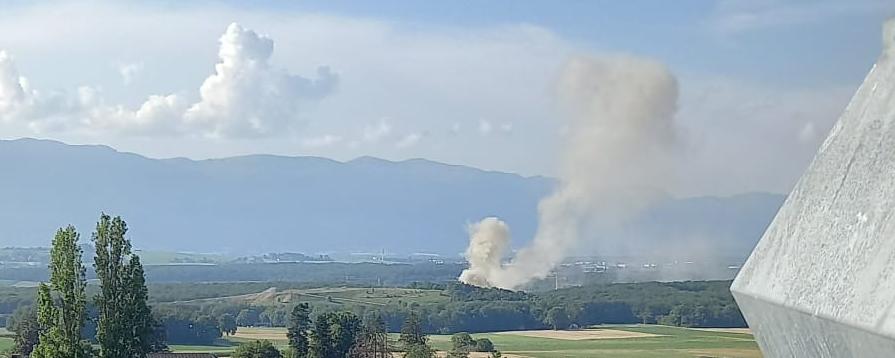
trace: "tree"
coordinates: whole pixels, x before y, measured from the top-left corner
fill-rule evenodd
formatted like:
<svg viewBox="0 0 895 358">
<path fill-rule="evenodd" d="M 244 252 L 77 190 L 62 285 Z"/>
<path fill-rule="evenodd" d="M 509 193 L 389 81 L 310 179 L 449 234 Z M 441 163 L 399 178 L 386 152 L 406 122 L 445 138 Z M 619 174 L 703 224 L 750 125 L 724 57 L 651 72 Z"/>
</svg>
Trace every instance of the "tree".
<svg viewBox="0 0 895 358">
<path fill-rule="evenodd" d="M 97 224 L 93 239 L 96 250 L 94 266 L 100 285 L 100 291 L 95 299 L 99 312 L 99 320 L 97 328 L 97 338 L 100 348 L 100 355 L 104 358 L 135 357 L 140 358 L 163 344 L 157 341 L 159 336 L 155 332 L 156 322 L 152 319 L 151 310 L 146 302 L 148 296 L 145 284 L 144 272 L 138 256 L 132 254 L 130 241 L 125 237 L 127 230 L 126 222 L 119 217 L 112 218 L 108 215 L 102 214 Z"/>
<path fill-rule="evenodd" d="M 479 352 L 494 352 L 495 350 L 493 343 L 490 339 L 486 338 L 480 338 L 475 341 L 475 346 L 474 351 Z"/>
<path fill-rule="evenodd" d="M 157 324 L 153 318 L 151 308 L 147 305 L 148 294 L 143 267 L 138 255 L 132 255 L 126 267 L 126 274 L 123 279 L 124 297 L 124 315 L 127 319 L 127 326 L 130 330 L 129 341 L 126 348 L 128 353 L 127 357 L 143 357 L 148 353 L 157 351 L 165 345 L 163 340 L 159 343 L 159 337 L 156 333 Z"/>
<path fill-rule="evenodd" d="M 218 320 L 218 324 L 222 332 L 229 336 L 236 333 L 237 329 L 237 325 L 236 320 L 232 314 L 228 313 L 225 313 L 220 316 Z"/>
<path fill-rule="evenodd" d="M 314 323 L 314 327 L 310 334 L 309 355 L 310 357 L 319 358 L 325 358 L 336 357 L 333 346 L 334 346 L 330 322 L 330 317 L 334 313 L 324 313 L 319 315 Z"/>
<path fill-rule="evenodd" d="M 476 342 L 468 333 L 463 332 L 454 334 L 451 338 L 452 347 L 448 354 L 448 358 L 465 358 L 469 356 L 469 352 L 473 350 L 475 347 Z"/>
<path fill-rule="evenodd" d="M 340 312 L 335 314 L 331 323 L 334 344 L 334 350 L 338 357 L 348 357 L 354 348 L 358 340 L 361 331 L 362 323 L 359 317 L 350 312 Z"/>
<path fill-rule="evenodd" d="M 259 316 L 259 312 L 254 309 L 247 308 L 239 311 L 236 318 L 237 325 L 244 327 L 253 326 L 257 324 Z"/>
<path fill-rule="evenodd" d="M 49 286 L 42 282 L 38 288 L 36 301 L 38 308 L 37 318 L 40 332 L 38 343 L 34 348 L 30 357 L 39 358 L 62 358 L 64 356 L 60 349 L 61 333 L 61 329 L 57 323 L 58 309 L 54 304 Z"/>
<path fill-rule="evenodd" d="M 354 356 L 360 358 L 374 358 L 391 357 L 391 349 L 389 345 L 386 324 L 381 314 L 377 313 L 366 317 L 360 337 L 355 347 Z"/>
<path fill-rule="evenodd" d="M 560 306 L 556 306 L 547 311 L 545 319 L 545 324 L 552 326 L 554 330 L 566 329 L 570 326 L 571 322 L 568 314 L 564 307 Z"/>
<path fill-rule="evenodd" d="M 287 328 L 287 336 L 293 356 L 298 358 L 307 356 L 309 351 L 309 339 L 308 335 L 311 328 L 310 307 L 307 303 L 301 303 L 293 307 L 290 315 L 289 324 Z"/>
<path fill-rule="evenodd" d="M 337 358 L 348 357 L 357 343 L 361 325 L 360 319 L 352 313 L 348 312 L 329 312 L 318 316 L 311 334 L 310 356 L 317 358 Z"/>
<path fill-rule="evenodd" d="M 409 346 L 405 349 L 405 353 L 404 358 L 432 358 L 436 357 L 436 352 L 430 347 L 426 344 L 418 344 Z"/>
<path fill-rule="evenodd" d="M 435 353 L 433 349 L 428 346 L 428 338 L 423 332 L 419 315 L 412 311 L 408 316 L 401 328 L 401 331 L 399 339 L 405 351 L 405 358 L 428 358 L 435 357 Z"/>
<path fill-rule="evenodd" d="M 411 312 L 406 319 L 401 328 L 399 342 L 406 347 L 418 345 L 426 345 L 428 342 L 428 337 L 423 333 L 419 315 L 415 312 Z"/>
<path fill-rule="evenodd" d="M 38 345 L 34 349 L 33 356 L 47 358 L 80 358 L 89 356 L 90 347 L 80 338 L 86 317 L 86 286 L 85 269 L 81 261 L 82 251 L 78 243 L 79 237 L 73 225 L 58 230 L 53 240 L 50 255 L 50 284 L 40 284 L 38 292 L 38 322 L 41 332 Z M 52 291 L 57 292 L 58 300 L 53 299 Z"/>
<path fill-rule="evenodd" d="M 276 349 L 270 341 L 264 340 L 259 341 L 257 339 L 256 341 L 240 345 L 235 351 L 232 358 L 282 358 L 282 355 L 280 351 Z"/>
<path fill-rule="evenodd" d="M 33 308 L 29 307 L 26 311 L 20 311 L 25 313 L 24 314 L 17 310 L 17 316 L 12 325 L 12 330 L 15 334 L 14 342 L 13 353 L 17 353 L 23 356 L 29 356 L 39 341 L 40 329 L 37 318 L 37 315 Z"/>
</svg>

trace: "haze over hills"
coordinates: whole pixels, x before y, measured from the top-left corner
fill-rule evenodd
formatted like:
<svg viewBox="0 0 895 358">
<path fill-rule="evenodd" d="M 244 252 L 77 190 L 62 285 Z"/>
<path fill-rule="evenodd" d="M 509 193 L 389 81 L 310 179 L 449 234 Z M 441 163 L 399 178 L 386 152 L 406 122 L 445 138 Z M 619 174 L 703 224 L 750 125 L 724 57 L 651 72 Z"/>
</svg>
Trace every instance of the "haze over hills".
<svg viewBox="0 0 895 358">
<path fill-rule="evenodd" d="M 197 161 L 185 159 L 152 159 L 102 146 L 69 145 L 49 140 L 20 139 L 0 141 L 0 246 L 47 246 L 56 228 L 69 223 L 76 225 L 86 241 L 100 211 L 123 216 L 129 223 L 133 242 L 138 248 L 239 254 L 292 251 L 311 253 L 324 252 L 430 252 L 455 255 L 467 246 L 466 224 L 495 214 L 513 225 L 514 245 L 520 245 L 532 237 L 536 226 L 538 201 L 551 190 L 551 178 L 527 177 L 417 159 L 395 162 L 368 157 L 342 162 L 316 157 L 290 157 L 257 155 Z M 644 244 L 667 251 L 665 243 L 672 243 L 683 254 L 695 250 L 730 256 L 746 256 L 783 202 L 783 194 L 752 193 L 729 197 L 669 198 L 656 204 L 619 232 L 602 234 L 630 236 L 631 247 L 619 248 L 592 247 L 605 253 L 618 248 L 630 254 Z"/>
</svg>

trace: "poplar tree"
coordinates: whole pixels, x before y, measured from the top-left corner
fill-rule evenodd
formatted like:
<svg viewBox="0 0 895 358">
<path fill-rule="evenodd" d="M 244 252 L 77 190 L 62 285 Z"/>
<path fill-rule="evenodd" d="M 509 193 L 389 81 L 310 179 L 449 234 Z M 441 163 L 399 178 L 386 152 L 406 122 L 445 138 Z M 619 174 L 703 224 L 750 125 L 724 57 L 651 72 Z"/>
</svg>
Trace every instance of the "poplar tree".
<svg viewBox="0 0 895 358">
<path fill-rule="evenodd" d="M 31 306 L 26 309 L 19 309 L 13 317 L 8 320 L 13 320 L 12 329 L 15 333 L 13 353 L 17 353 L 23 356 L 29 356 L 39 341 L 39 337 L 41 332 L 37 317 L 37 313 Z"/>
<path fill-rule="evenodd" d="M 102 358 L 141 358 L 163 346 L 154 333 L 155 326 L 150 309 L 146 302 L 148 297 L 143 268 L 138 256 L 132 253 L 130 241 L 125 237 L 127 230 L 126 222 L 119 217 L 112 218 L 108 215 L 102 214 L 97 224 L 93 239 L 96 250 L 94 266 L 101 288 L 95 299 L 99 312 L 99 320 L 97 328 L 97 340 L 100 346 L 100 354 Z"/>
<path fill-rule="evenodd" d="M 334 348 L 335 343 L 332 336 L 332 332 L 331 321 L 335 314 L 333 313 L 324 313 L 319 315 L 314 323 L 314 327 L 310 335 L 309 356 L 315 358 L 329 358 L 336 357 L 336 352 Z"/>
<path fill-rule="evenodd" d="M 391 357 L 391 348 L 389 345 L 386 324 L 381 314 L 377 313 L 366 317 L 358 342 L 355 348 L 354 355 L 359 358 L 380 358 Z"/>
<path fill-rule="evenodd" d="M 32 350 L 30 357 L 35 358 L 63 358 L 64 356 L 60 350 L 61 346 L 60 344 L 61 338 L 60 328 L 57 321 L 58 315 L 58 310 L 53 301 L 49 285 L 41 283 L 38 288 L 36 300 L 38 308 L 38 324 L 41 328 L 38 343 Z"/>
<path fill-rule="evenodd" d="M 85 269 L 82 262 L 82 250 L 78 244 L 79 236 L 73 225 L 57 231 L 52 243 L 50 269 L 50 284 L 40 284 L 38 292 L 38 323 L 41 329 L 39 342 L 32 353 L 33 358 L 81 358 L 90 356 L 91 348 L 80 338 L 86 317 L 86 286 Z M 52 291 L 57 292 L 57 300 L 53 296 Z"/>
<path fill-rule="evenodd" d="M 150 308 L 147 303 L 148 297 L 148 290 L 145 284 L 145 275 L 139 256 L 132 254 L 126 267 L 127 273 L 124 278 L 124 311 L 122 315 L 126 316 L 130 335 L 125 337 L 127 357 L 145 357 L 147 353 L 158 351 L 166 348 L 162 342 L 158 342 L 158 337 L 155 333 L 156 325 Z"/>
<path fill-rule="evenodd" d="M 289 345 L 295 358 L 303 358 L 308 356 L 310 344 L 309 343 L 309 332 L 311 328 L 311 321 L 310 317 L 311 309 L 307 303 L 301 303 L 293 307 L 290 315 L 289 324 L 287 332 L 287 337 L 289 341 Z"/>
<path fill-rule="evenodd" d="M 420 316 L 415 312 L 411 312 L 406 319 L 401 328 L 399 340 L 404 346 L 405 348 L 417 345 L 426 345 L 428 342 L 428 337 L 423 331 Z"/>
</svg>

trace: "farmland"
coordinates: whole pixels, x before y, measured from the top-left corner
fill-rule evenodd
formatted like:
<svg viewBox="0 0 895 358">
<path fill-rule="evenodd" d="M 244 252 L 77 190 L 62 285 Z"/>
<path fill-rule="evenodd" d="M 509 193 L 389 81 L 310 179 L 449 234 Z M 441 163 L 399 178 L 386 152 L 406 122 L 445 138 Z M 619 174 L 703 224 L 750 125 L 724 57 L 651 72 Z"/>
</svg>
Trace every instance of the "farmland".
<svg viewBox="0 0 895 358">
<path fill-rule="evenodd" d="M 586 330 L 574 331 L 536 332 L 542 337 L 534 337 L 525 332 L 507 332 L 474 334 L 473 338 L 487 338 L 493 341 L 496 347 L 503 352 L 515 356 L 537 358 L 572 357 L 612 357 L 635 358 L 667 357 L 671 358 L 700 357 L 758 358 L 762 357 L 751 334 L 716 331 L 712 331 L 655 325 L 611 325 L 609 326 L 597 326 Z M 234 344 L 257 339 L 267 339 L 282 347 L 286 344 L 285 328 L 255 328 L 241 327 L 235 335 L 225 340 Z M 212 352 L 221 353 L 229 351 L 234 347 L 220 346 L 175 346 L 175 350 L 181 352 Z M 429 342 L 441 352 L 450 349 L 450 335 L 432 335 Z M 547 338 L 546 333 L 553 333 L 552 338 Z M 586 339 L 581 338 L 583 334 L 591 335 Z"/>
<path fill-rule="evenodd" d="M 13 333 L 8 331 L 4 328 L 0 328 L 0 352 L 6 351 L 12 348 L 14 344 L 13 339 Z"/>
</svg>

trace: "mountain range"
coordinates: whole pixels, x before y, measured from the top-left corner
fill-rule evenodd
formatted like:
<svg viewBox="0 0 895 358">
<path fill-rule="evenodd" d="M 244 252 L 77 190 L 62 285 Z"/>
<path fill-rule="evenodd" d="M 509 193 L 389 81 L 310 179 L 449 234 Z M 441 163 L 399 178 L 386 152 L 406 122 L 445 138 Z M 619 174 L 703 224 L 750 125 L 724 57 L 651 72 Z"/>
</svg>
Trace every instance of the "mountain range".
<svg viewBox="0 0 895 358">
<path fill-rule="evenodd" d="M 293 251 L 310 253 L 333 252 L 427 252 L 454 255 L 463 251 L 467 243 L 467 225 L 487 216 L 499 216 L 511 225 L 516 246 L 523 244 L 536 230 L 538 201 L 550 192 L 556 181 L 545 177 L 528 177 L 418 159 L 394 162 L 365 156 L 345 163 L 324 158 L 253 155 L 209 160 L 154 159 L 101 146 L 65 144 L 45 139 L 0 140 L 0 246 L 48 246 L 57 227 L 73 223 L 87 241 L 101 211 L 127 219 L 133 244 L 138 248 L 238 254 Z M 622 229 L 595 235 L 589 239 L 599 243 L 601 235 L 614 237 L 606 242 L 636 242 L 654 248 L 674 247 L 682 252 L 707 250 L 715 254 L 740 257 L 748 255 L 786 196 L 770 193 L 748 193 L 727 197 L 665 198 L 641 213 Z M 638 249 L 627 244 L 626 253 Z"/>
</svg>

